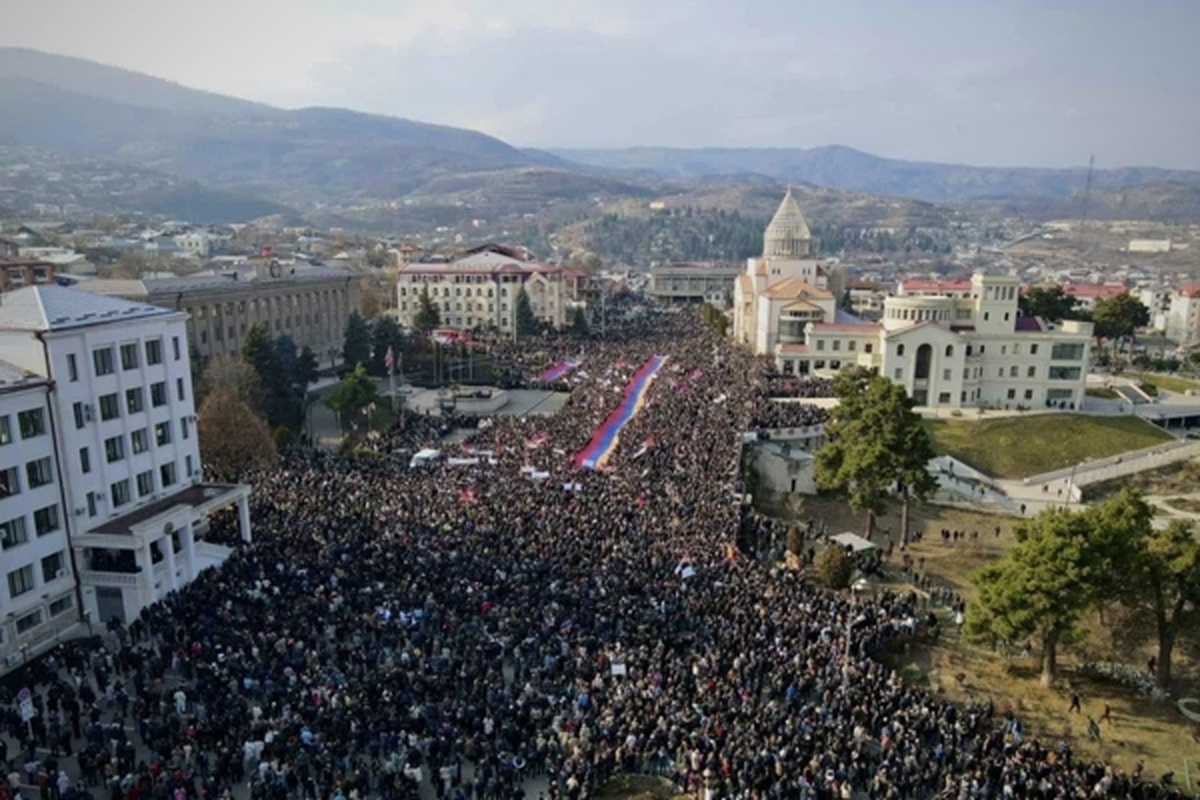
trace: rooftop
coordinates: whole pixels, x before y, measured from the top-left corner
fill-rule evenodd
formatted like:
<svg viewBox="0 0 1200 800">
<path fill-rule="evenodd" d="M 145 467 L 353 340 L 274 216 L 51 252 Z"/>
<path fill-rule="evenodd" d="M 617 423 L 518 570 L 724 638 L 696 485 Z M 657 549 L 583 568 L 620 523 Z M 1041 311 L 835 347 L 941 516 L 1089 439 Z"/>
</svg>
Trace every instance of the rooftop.
<svg viewBox="0 0 1200 800">
<path fill-rule="evenodd" d="M 37 285 L 21 288 L 0 296 L 0 329 L 34 331 L 57 331 L 123 321 L 168 317 L 178 312 L 156 306 L 91 293 L 56 285 Z"/>
<path fill-rule="evenodd" d="M 178 506 L 185 505 L 195 507 L 204 506 L 237 493 L 239 489 L 237 485 L 215 484 L 194 484 L 166 497 L 156 500 L 124 514 L 111 518 L 89 532 L 96 534 L 130 534 L 130 529 Z"/>
<path fill-rule="evenodd" d="M 45 379 L 8 362 L 0 361 L 0 394 L 27 388 L 35 385 L 48 383 Z"/>
<path fill-rule="evenodd" d="M 763 294 L 765 298 L 774 300 L 785 299 L 791 300 L 802 299 L 831 300 L 833 296 L 829 291 L 814 286 L 799 278 L 788 278 L 768 287 Z"/>
</svg>

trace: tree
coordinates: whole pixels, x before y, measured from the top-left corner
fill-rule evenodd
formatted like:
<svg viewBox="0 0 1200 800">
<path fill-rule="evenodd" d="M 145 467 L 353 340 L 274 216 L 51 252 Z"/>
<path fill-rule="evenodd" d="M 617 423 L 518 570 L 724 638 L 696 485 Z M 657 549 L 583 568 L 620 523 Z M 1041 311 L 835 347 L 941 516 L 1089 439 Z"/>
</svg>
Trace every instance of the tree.
<svg viewBox="0 0 1200 800">
<path fill-rule="evenodd" d="M 369 364 L 371 355 L 371 337 L 369 325 L 358 312 L 352 312 L 347 319 L 344 331 L 343 357 L 344 365 L 352 371 L 359 364 L 365 365 Z"/>
<path fill-rule="evenodd" d="M 847 588 L 850 584 L 854 568 L 853 561 L 842 547 L 834 545 L 827 548 L 816 557 L 814 565 L 816 575 L 822 584 L 831 590 L 841 590 Z"/>
<path fill-rule="evenodd" d="M 403 339 L 399 326 L 394 317 L 388 316 L 383 316 L 376 319 L 372 326 L 372 355 L 369 371 L 373 374 L 379 376 L 386 376 L 388 371 L 385 362 L 387 351 L 391 350 L 394 358 L 399 356 L 403 343 Z"/>
<path fill-rule="evenodd" d="M 303 386 L 306 393 L 309 386 L 318 380 L 319 370 L 319 363 L 316 355 L 309 345 L 305 345 L 301 350 L 297 364 L 297 373 L 295 377 L 297 385 Z"/>
<path fill-rule="evenodd" d="M 199 380 L 197 394 L 206 398 L 215 390 L 225 388 L 231 389 L 239 399 L 258 415 L 263 416 L 264 398 L 264 390 L 262 380 L 251 365 L 231 355 L 221 355 L 210 359 Z"/>
<path fill-rule="evenodd" d="M 1052 322 L 1075 318 L 1075 310 L 1078 303 L 1077 298 L 1065 292 L 1063 285 L 1056 285 L 1046 287 L 1033 287 L 1019 297 L 1019 308 L 1022 315 L 1040 317 Z"/>
<path fill-rule="evenodd" d="M 533 312 L 529 298 L 523 287 L 518 292 L 515 299 L 515 326 L 517 336 L 526 336 L 534 334 L 537 330 L 538 322 Z"/>
<path fill-rule="evenodd" d="M 873 531 L 875 516 L 883 511 L 886 498 L 896 488 L 906 508 L 911 499 L 922 501 L 937 487 L 926 467 L 934 455 L 931 442 L 903 387 L 871 370 L 855 367 L 843 371 L 835 377 L 832 388 L 839 401 L 826 428 L 827 442 L 816 455 L 815 476 L 818 487 L 846 497 L 855 512 L 867 513 L 866 534 L 869 539 Z M 903 522 L 907 525 L 906 509 Z"/>
<path fill-rule="evenodd" d="M 276 453 L 269 426 L 241 397 L 236 386 L 224 384 L 215 387 L 208 393 L 198 415 L 198 431 L 202 459 L 206 470 L 218 479 L 237 480 L 250 471 L 268 466 L 274 458 Z"/>
<path fill-rule="evenodd" d="M 1174 649 L 1181 633 L 1194 628 L 1200 620 L 1200 544 L 1189 521 L 1177 519 L 1160 531 L 1153 526 L 1153 510 L 1137 493 L 1126 491 L 1096 509 L 1097 525 L 1102 528 L 1122 525 L 1122 534 L 1114 543 L 1117 547 L 1111 560 L 1110 587 L 1114 596 L 1139 618 L 1148 619 L 1152 624 L 1145 630 L 1155 637 L 1157 647 L 1155 680 L 1164 689 L 1169 687 Z"/>
<path fill-rule="evenodd" d="M 427 285 L 422 287 L 422 291 L 418 301 L 419 307 L 413 318 L 413 327 L 426 336 L 441 325 L 440 311 L 430 297 Z"/>
<path fill-rule="evenodd" d="M 378 392 L 374 383 L 368 375 L 364 364 L 360 362 L 342 381 L 325 400 L 326 405 L 339 415 L 339 422 L 343 424 L 349 422 L 352 428 L 357 428 L 358 420 L 378 399 Z"/>
<path fill-rule="evenodd" d="M 1094 334 L 1100 338 L 1116 339 L 1126 337 L 1133 337 L 1137 329 L 1150 324 L 1150 314 L 1148 309 L 1140 300 L 1129 293 L 1125 292 L 1109 298 L 1104 298 L 1096 301 L 1092 314 L 1095 325 Z"/>
<path fill-rule="evenodd" d="M 978 598 L 968 609 L 965 632 L 968 638 L 995 644 L 998 640 L 1006 643 L 1035 638 L 1042 648 L 1042 684 L 1050 687 L 1056 679 L 1058 647 L 1074 630 L 1076 625 L 1094 601 L 1098 563 L 1092 537 L 1092 521 L 1087 514 L 1051 509 L 1019 525 L 1016 532 L 1016 543 L 999 559 L 972 574 L 972 580 L 978 590 Z"/>
<path fill-rule="evenodd" d="M 587 322 L 586 313 L 582 307 L 577 306 L 572 309 L 571 316 L 570 329 L 572 333 L 578 336 L 585 337 L 589 335 L 589 327 Z"/>
<path fill-rule="evenodd" d="M 258 323 L 251 328 L 243 341 L 242 354 L 242 361 L 252 369 L 258 377 L 260 385 L 260 393 L 256 398 L 257 402 L 253 407 L 265 416 L 270 424 L 273 416 L 273 388 L 279 383 L 280 377 L 279 363 L 276 358 L 275 343 L 271 338 L 264 323 Z"/>
</svg>

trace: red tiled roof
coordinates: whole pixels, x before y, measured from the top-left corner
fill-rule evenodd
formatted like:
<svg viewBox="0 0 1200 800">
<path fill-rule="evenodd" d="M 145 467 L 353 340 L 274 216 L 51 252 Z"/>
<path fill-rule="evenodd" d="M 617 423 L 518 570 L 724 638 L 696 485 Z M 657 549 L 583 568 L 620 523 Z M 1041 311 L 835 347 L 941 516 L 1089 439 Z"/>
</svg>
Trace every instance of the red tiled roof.
<svg viewBox="0 0 1200 800">
<path fill-rule="evenodd" d="M 807 353 L 807 345 L 798 343 L 786 343 L 780 345 L 779 348 L 780 353 L 784 355 L 795 355 Z"/>
<path fill-rule="evenodd" d="M 1200 284 L 1193 283 L 1184 286 L 1178 292 L 1180 296 L 1191 298 L 1196 298 L 1200 297 Z"/>
<path fill-rule="evenodd" d="M 1104 284 L 1100 285 L 1080 284 L 1068 284 L 1063 286 L 1064 293 L 1076 297 L 1105 298 L 1117 296 L 1129 292 L 1123 284 Z"/>
</svg>

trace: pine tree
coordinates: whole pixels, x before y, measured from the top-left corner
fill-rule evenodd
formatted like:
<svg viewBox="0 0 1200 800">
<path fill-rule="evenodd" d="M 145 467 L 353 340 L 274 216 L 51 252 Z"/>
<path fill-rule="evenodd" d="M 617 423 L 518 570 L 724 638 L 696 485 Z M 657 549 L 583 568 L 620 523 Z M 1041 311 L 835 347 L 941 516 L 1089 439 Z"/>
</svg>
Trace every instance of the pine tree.
<svg viewBox="0 0 1200 800">
<path fill-rule="evenodd" d="M 515 297 L 515 328 L 518 336 L 526 336 L 534 334 L 539 326 L 533 311 L 527 294 L 522 286 Z"/>
<path fill-rule="evenodd" d="M 423 334 L 427 335 L 441 325 L 440 311 L 431 299 L 427 286 L 423 286 L 419 301 L 419 307 L 413 319 L 413 327 Z"/>
<path fill-rule="evenodd" d="M 344 339 L 342 355 L 345 367 L 352 370 L 359 364 L 366 365 L 370 362 L 371 350 L 371 337 L 369 325 L 358 312 L 353 312 L 347 319 L 344 332 Z"/>
</svg>

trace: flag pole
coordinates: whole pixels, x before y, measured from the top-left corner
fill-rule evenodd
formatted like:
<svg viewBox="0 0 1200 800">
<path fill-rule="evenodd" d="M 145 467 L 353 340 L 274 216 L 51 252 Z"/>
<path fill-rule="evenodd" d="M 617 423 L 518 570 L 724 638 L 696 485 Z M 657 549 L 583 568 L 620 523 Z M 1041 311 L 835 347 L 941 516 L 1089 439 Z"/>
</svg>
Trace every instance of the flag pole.
<svg viewBox="0 0 1200 800">
<path fill-rule="evenodd" d="M 393 348 L 389 347 L 388 356 L 389 395 L 389 408 L 392 414 L 395 415 L 395 358 Z"/>
</svg>

